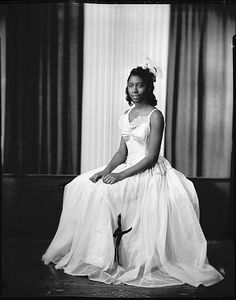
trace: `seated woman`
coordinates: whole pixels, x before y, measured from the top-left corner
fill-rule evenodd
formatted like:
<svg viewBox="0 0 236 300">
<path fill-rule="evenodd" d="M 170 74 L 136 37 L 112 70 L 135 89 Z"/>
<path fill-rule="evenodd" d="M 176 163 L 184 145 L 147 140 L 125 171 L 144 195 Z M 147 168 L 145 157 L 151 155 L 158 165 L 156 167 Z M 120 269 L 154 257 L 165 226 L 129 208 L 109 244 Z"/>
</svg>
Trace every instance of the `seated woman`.
<svg viewBox="0 0 236 300">
<path fill-rule="evenodd" d="M 88 276 L 89 279 L 110 284 L 125 284 L 146 287 L 157 287 L 184 284 L 185 283 L 196 287 L 200 285 L 210 286 L 222 280 L 223 276 L 213 267 L 209 264 L 206 256 L 207 244 L 199 222 L 199 206 L 197 194 L 192 183 L 181 173 L 172 167 L 166 159 L 159 154 L 164 125 L 164 120 L 161 111 L 156 108 L 157 102 L 153 92 L 154 88 L 155 74 L 148 65 L 147 68 L 138 67 L 132 70 L 128 78 L 126 90 L 127 100 L 132 107 L 124 112 L 120 119 L 121 139 L 119 148 L 108 165 L 90 171 L 78 176 L 65 186 L 63 205 L 59 226 L 54 238 L 42 258 L 45 264 L 54 263 L 56 269 L 63 269 L 68 274 L 76 276 Z"/>
</svg>

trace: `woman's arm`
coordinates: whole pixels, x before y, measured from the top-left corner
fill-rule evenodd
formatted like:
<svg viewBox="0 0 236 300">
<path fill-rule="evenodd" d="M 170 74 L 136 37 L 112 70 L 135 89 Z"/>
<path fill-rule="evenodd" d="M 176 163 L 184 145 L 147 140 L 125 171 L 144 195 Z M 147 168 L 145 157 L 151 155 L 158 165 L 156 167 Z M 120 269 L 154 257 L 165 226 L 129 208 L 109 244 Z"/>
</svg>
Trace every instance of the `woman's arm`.
<svg viewBox="0 0 236 300">
<path fill-rule="evenodd" d="M 164 126 L 164 119 L 162 113 L 157 110 L 152 113 L 150 123 L 150 136 L 148 146 L 148 155 L 136 164 L 133 166 L 119 173 L 112 173 L 105 176 L 104 177 L 103 181 L 106 183 L 114 183 L 129 177 L 145 171 L 146 170 L 150 168 L 157 162 L 159 155 L 161 144 Z"/>
<path fill-rule="evenodd" d="M 92 182 L 96 183 L 99 179 L 113 171 L 117 166 L 125 162 L 127 155 L 127 146 L 122 136 L 121 138 L 120 145 L 118 150 L 113 157 L 104 170 L 95 174 L 89 178 Z"/>
<path fill-rule="evenodd" d="M 120 145 L 118 150 L 113 157 L 104 170 L 107 174 L 113 171 L 116 167 L 125 162 L 127 155 L 127 147 L 125 142 L 122 136 L 121 138 Z"/>
</svg>

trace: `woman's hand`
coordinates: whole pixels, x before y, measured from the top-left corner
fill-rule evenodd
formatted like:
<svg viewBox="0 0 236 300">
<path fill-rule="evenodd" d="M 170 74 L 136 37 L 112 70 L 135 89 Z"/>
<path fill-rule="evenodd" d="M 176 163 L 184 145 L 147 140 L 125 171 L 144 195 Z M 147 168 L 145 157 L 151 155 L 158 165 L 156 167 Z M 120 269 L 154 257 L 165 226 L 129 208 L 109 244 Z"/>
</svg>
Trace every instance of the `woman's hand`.
<svg viewBox="0 0 236 300">
<path fill-rule="evenodd" d="M 113 184 L 124 179 L 120 173 L 110 173 L 102 177 L 103 182 L 107 184 Z"/>
<path fill-rule="evenodd" d="M 95 183 L 100 179 L 107 174 L 105 171 L 101 171 L 97 173 L 96 173 L 92 176 L 89 178 L 93 183 Z"/>
</svg>

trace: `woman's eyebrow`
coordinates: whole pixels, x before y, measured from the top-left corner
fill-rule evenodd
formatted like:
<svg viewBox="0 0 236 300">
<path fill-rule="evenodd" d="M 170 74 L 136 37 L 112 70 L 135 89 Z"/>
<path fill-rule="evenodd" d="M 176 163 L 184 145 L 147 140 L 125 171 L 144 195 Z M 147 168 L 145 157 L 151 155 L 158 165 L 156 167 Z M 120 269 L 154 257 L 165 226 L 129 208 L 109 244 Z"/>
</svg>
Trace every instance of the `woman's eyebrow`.
<svg viewBox="0 0 236 300">
<path fill-rule="evenodd" d="M 143 81 L 139 81 L 141 82 L 127 82 L 130 84 L 141 83 L 142 85 Z"/>
</svg>

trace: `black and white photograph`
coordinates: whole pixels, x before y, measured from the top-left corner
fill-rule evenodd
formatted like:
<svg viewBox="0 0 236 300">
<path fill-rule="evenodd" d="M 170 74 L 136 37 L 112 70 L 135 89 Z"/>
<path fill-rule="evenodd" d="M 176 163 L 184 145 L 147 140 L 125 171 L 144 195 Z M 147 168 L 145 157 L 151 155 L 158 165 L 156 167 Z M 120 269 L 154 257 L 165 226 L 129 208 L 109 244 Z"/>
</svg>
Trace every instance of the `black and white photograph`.
<svg viewBox="0 0 236 300">
<path fill-rule="evenodd" d="M 236 77 L 236 4 L 232 1 L 107 1 L 1 1 L 0 6 L 1 154 L 1 298 L 156 298 L 235 299 L 235 222 L 234 149 Z"/>
</svg>

